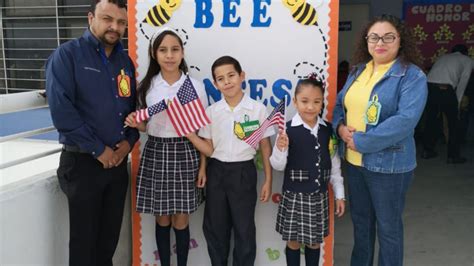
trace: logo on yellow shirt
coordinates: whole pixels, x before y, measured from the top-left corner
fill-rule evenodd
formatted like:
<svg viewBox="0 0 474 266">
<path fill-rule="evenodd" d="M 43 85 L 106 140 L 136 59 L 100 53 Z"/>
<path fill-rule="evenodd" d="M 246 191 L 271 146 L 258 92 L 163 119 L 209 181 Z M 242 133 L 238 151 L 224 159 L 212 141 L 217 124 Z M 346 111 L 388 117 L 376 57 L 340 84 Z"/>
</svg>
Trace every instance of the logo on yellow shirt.
<svg viewBox="0 0 474 266">
<path fill-rule="evenodd" d="M 372 98 L 371 102 L 370 100 L 366 111 L 365 119 L 365 123 L 369 125 L 376 125 L 378 122 L 380 114 L 381 108 L 382 107 L 380 103 L 378 101 L 378 96 L 376 93 Z"/>
</svg>

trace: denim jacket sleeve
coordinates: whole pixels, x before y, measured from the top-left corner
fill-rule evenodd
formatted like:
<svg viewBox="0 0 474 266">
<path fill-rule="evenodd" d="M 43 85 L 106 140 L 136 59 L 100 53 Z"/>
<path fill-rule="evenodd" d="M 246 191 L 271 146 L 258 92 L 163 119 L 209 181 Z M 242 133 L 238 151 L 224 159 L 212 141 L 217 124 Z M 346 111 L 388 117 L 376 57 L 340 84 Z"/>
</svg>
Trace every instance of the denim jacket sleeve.
<svg viewBox="0 0 474 266">
<path fill-rule="evenodd" d="M 371 127 L 365 132 L 355 132 L 353 136 L 355 145 L 357 150 L 362 153 L 370 153 L 379 151 L 391 146 L 402 140 L 412 134 L 422 114 L 427 98 L 427 80 L 425 75 L 422 71 L 412 65 L 407 71 L 406 74 L 398 84 L 400 87 L 398 95 L 398 103 L 396 112 L 375 126 Z M 382 88 L 385 89 L 396 89 L 394 88 Z"/>
</svg>

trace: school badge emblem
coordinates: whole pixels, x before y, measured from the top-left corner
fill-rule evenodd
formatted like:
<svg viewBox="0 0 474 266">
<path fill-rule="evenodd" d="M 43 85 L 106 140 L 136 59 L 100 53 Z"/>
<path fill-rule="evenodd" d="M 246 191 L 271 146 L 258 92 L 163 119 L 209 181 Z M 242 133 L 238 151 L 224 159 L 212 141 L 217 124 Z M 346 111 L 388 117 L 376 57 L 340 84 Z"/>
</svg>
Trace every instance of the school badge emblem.
<svg viewBox="0 0 474 266">
<path fill-rule="evenodd" d="M 124 69 L 121 69 L 120 73 L 117 77 L 118 92 L 120 97 L 129 97 L 131 96 L 130 81 L 130 77 L 125 73 Z"/>
<path fill-rule="evenodd" d="M 245 114 L 244 118 L 244 122 L 238 122 L 234 121 L 234 133 L 241 141 L 251 135 L 254 131 L 258 129 L 260 125 L 258 120 L 249 121 L 249 116 Z"/>
</svg>

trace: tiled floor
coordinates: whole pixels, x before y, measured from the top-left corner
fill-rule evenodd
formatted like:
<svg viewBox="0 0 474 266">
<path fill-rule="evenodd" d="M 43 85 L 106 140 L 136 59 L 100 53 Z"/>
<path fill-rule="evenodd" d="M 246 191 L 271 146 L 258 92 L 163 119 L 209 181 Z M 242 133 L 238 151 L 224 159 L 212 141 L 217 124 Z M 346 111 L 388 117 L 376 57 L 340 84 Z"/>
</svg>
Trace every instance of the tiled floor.
<svg viewBox="0 0 474 266">
<path fill-rule="evenodd" d="M 463 146 L 463 153 L 469 160 L 466 164 L 458 165 L 446 164 L 444 145 L 439 145 L 441 156 L 428 160 L 418 159 L 418 166 L 415 172 L 415 179 L 408 193 L 404 216 L 405 232 L 405 254 L 404 265 L 413 266 L 474 266 L 474 142 Z M 349 208 L 346 216 L 336 221 L 335 230 L 335 265 L 350 265 L 350 258 L 353 240 L 352 233 L 352 227 Z"/>
</svg>

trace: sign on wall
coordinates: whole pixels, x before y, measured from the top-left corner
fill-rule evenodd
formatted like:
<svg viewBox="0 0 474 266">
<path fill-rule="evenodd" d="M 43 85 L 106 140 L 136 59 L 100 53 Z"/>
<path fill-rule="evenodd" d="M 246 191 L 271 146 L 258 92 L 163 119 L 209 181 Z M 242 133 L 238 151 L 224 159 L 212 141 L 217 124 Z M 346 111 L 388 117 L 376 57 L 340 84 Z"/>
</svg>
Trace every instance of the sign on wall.
<svg viewBox="0 0 474 266">
<path fill-rule="evenodd" d="M 231 0 L 212 1 L 208 0 L 179 0 L 163 1 L 129 0 L 129 53 L 136 63 L 139 81 L 145 75 L 149 61 L 148 54 L 149 38 L 162 27 L 174 28 L 183 37 L 185 44 L 185 58 L 190 68 L 190 75 L 203 82 L 207 93 L 209 105 L 221 99 L 221 93 L 212 85 L 211 64 L 220 56 L 229 55 L 239 60 L 247 76 L 243 86 L 244 92 L 266 105 L 269 111 L 285 96 L 293 97 L 295 87 L 298 80 L 313 72 L 326 83 L 325 101 L 326 105 L 325 118 L 330 121 L 336 94 L 338 11 L 338 1 L 255 0 L 251 1 Z M 269 203 L 258 203 L 256 210 L 257 240 L 257 256 L 255 265 L 285 265 L 284 249 L 285 243 L 274 229 L 282 182 L 282 173 L 274 171 L 273 194 Z M 154 238 L 154 217 L 133 212 L 133 265 L 160 265 L 159 258 Z M 191 265 L 210 265 L 206 244 L 202 231 L 203 205 L 197 211 L 191 215 L 190 224 L 191 237 L 189 259 Z M 326 240 L 320 265 L 332 265 L 333 225 L 331 225 L 331 234 Z M 132 155 L 132 171 L 135 178 L 137 172 L 140 150 L 136 148 Z M 132 211 L 135 203 L 135 179 L 132 183 Z M 294 108 L 290 107 L 287 117 L 288 120 L 295 114 Z M 263 173 L 259 173 L 258 187 L 263 183 Z M 173 265 L 176 265 L 175 251 L 173 247 Z M 172 247 L 175 242 L 172 234 Z M 329 211 L 333 212 L 333 205 Z"/>
<path fill-rule="evenodd" d="M 339 24 L 339 31 L 352 31 L 352 21 L 340 21 Z"/>
<path fill-rule="evenodd" d="M 474 4 L 468 0 L 443 1 L 439 0 L 424 1 L 416 0 L 404 0 L 404 14 L 406 22 L 413 30 L 416 36 L 418 46 L 423 55 L 424 65 L 427 69 L 432 66 L 439 56 L 449 53 L 452 47 L 457 44 L 466 44 L 469 50 L 469 56 L 474 58 Z"/>
</svg>

